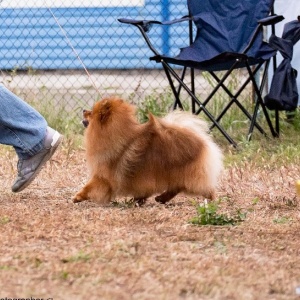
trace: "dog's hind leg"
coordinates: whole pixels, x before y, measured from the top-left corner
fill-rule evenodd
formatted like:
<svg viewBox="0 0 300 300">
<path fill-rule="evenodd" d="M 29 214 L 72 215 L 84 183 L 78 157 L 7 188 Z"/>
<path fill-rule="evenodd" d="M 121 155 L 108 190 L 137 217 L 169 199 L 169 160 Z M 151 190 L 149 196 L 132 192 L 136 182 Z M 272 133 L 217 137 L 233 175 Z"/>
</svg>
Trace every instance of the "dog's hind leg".
<svg viewBox="0 0 300 300">
<path fill-rule="evenodd" d="M 215 191 L 212 189 L 210 190 L 208 190 L 202 193 L 202 196 L 207 199 L 210 200 L 214 200 L 216 197 Z"/>
<path fill-rule="evenodd" d="M 89 181 L 73 198 L 73 202 L 76 203 L 91 199 L 91 200 L 95 200 L 100 203 L 105 205 L 109 203 L 112 199 L 112 190 L 107 180 L 94 176 Z"/>
<path fill-rule="evenodd" d="M 160 195 L 155 197 L 155 200 L 160 203 L 163 204 L 164 204 L 169 201 L 179 193 L 178 191 L 166 191 Z"/>
</svg>

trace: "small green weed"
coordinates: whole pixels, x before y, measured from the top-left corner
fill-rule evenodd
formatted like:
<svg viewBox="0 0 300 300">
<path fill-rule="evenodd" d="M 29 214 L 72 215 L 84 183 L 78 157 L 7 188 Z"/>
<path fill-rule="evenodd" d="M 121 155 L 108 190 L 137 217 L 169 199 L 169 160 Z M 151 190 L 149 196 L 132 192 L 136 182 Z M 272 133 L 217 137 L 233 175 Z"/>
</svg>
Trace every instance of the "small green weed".
<svg viewBox="0 0 300 300">
<path fill-rule="evenodd" d="M 61 261 L 64 263 L 75 262 L 81 261 L 86 262 L 90 260 L 91 258 L 90 254 L 87 254 L 82 251 L 79 251 L 79 253 L 74 255 L 67 258 L 63 258 Z"/>
<path fill-rule="evenodd" d="M 12 270 L 13 268 L 11 266 L 7 265 L 0 265 L 0 271 L 5 270 Z"/>
<path fill-rule="evenodd" d="M 273 222 L 276 224 L 284 224 L 288 223 L 292 221 L 292 218 L 284 216 L 282 217 L 277 217 L 273 219 Z"/>
<path fill-rule="evenodd" d="M 33 263 L 36 268 L 40 267 L 41 266 L 43 262 L 40 258 L 36 257 L 36 259 L 35 257 Z"/>
<path fill-rule="evenodd" d="M 65 271 L 62 271 L 59 275 L 60 278 L 64 280 L 67 280 L 69 276 L 69 272 Z"/>
<path fill-rule="evenodd" d="M 221 226 L 226 225 L 236 225 L 241 222 L 245 220 L 246 214 L 241 212 L 240 210 L 237 210 L 235 214 L 232 216 L 226 214 L 218 213 L 218 203 L 214 202 L 209 202 L 211 203 L 206 203 L 203 205 L 198 205 L 200 204 L 195 205 L 197 213 L 197 216 L 192 218 L 189 222 L 190 223 L 194 225 L 217 225 Z"/>
<path fill-rule="evenodd" d="M 132 208 L 138 206 L 139 206 L 137 202 L 134 198 L 130 198 L 130 197 L 128 198 L 124 198 L 124 199 L 120 201 L 121 200 L 117 201 L 113 201 L 112 204 L 115 207 L 120 208 L 124 208 L 124 209 L 128 208 Z"/>
<path fill-rule="evenodd" d="M 0 217 L 0 225 L 2 225 L 6 224 L 10 222 L 10 218 L 7 216 L 4 216 Z"/>
</svg>

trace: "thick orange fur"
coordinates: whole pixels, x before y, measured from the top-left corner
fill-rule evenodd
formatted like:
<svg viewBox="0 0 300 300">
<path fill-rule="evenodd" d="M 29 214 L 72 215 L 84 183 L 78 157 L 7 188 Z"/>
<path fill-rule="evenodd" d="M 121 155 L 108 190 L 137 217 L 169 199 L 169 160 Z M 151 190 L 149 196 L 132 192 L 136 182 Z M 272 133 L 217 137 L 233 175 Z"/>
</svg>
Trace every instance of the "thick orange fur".
<svg viewBox="0 0 300 300">
<path fill-rule="evenodd" d="M 104 205 L 108 204 L 117 196 L 133 196 L 137 202 L 143 203 L 150 196 L 157 195 L 155 199 L 161 203 L 165 203 L 179 193 L 183 193 L 191 195 L 201 195 L 210 199 L 214 198 L 219 175 L 222 170 L 222 154 L 219 148 L 207 133 L 206 124 L 198 118 L 188 113 L 176 112 L 171 113 L 164 118 L 156 118 L 150 114 L 148 123 L 139 124 L 135 114 L 135 107 L 118 98 L 107 98 L 95 103 L 92 111 L 84 111 L 84 123 L 87 127 L 85 133 L 86 157 L 91 180 L 74 196 L 74 203 L 89 199 L 97 201 Z"/>
</svg>

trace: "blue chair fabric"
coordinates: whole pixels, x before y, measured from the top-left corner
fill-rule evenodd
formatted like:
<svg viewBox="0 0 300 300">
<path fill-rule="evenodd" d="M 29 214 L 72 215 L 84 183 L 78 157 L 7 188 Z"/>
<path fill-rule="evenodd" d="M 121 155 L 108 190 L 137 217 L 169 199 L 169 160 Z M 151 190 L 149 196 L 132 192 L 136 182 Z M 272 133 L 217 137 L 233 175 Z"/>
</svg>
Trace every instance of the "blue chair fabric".
<svg viewBox="0 0 300 300">
<path fill-rule="evenodd" d="M 250 42 L 258 26 L 258 21 L 268 16 L 273 4 L 273 0 L 248 0 L 244 1 L 230 0 L 223 1 L 215 0 L 205 0 L 201 1 L 189 0 L 188 5 L 190 15 L 197 29 L 196 37 L 191 45 L 180 50 L 180 53 L 175 57 L 161 56 L 168 62 L 183 65 L 187 65 L 209 71 L 228 70 L 236 58 L 238 54 L 246 54 L 249 61 L 250 65 L 254 65 L 275 55 L 276 51 L 263 41 L 263 34 L 262 29 L 256 36 L 251 47 L 247 53 L 243 53 Z M 239 67 L 244 67 L 244 64 L 240 64 Z"/>
</svg>

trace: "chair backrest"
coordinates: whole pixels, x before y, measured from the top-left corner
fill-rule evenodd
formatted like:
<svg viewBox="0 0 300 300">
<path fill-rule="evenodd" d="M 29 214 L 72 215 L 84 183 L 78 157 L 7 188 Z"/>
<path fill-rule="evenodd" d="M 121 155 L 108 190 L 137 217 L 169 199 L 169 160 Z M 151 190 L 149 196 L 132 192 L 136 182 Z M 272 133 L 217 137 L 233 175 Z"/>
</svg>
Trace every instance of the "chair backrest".
<svg viewBox="0 0 300 300">
<path fill-rule="evenodd" d="M 210 56 L 218 55 L 219 53 L 228 52 L 241 52 L 245 49 L 258 25 L 257 21 L 266 17 L 269 15 L 274 4 L 274 0 L 188 0 L 188 7 L 190 15 L 194 17 L 194 22 L 197 27 L 197 34 L 195 41 L 197 44 L 197 38 L 201 39 L 202 46 L 208 47 L 206 51 L 211 52 Z M 252 49 L 248 53 L 250 56 L 257 57 L 259 54 L 262 42 L 262 33 L 260 33 L 255 42 Z"/>
</svg>

